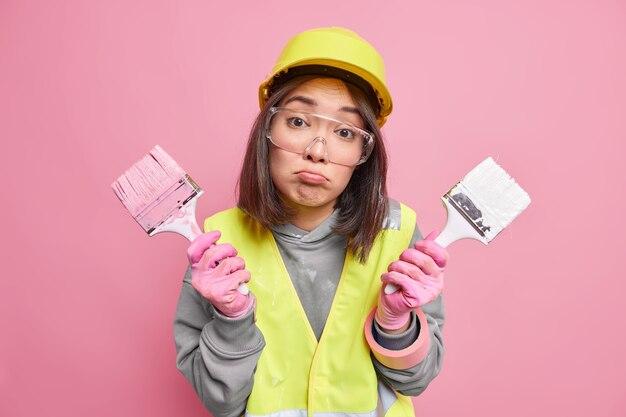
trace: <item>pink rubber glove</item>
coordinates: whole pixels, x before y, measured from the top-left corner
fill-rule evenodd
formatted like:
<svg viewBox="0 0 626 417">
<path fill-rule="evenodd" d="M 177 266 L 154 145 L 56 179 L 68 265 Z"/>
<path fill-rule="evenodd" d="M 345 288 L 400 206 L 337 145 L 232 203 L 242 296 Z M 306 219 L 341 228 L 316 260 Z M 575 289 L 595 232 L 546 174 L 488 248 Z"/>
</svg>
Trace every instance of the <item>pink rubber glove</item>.
<svg viewBox="0 0 626 417">
<path fill-rule="evenodd" d="M 416 242 L 413 249 L 405 249 L 399 259 L 391 263 L 388 268 L 388 272 L 384 273 L 381 277 L 383 284 L 379 297 L 379 302 L 375 317 L 378 324 L 385 330 L 398 330 L 408 323 L 411 311 L 432 301 L 439 295 L 443 288 L 444 283 L 443 276 L 444 269 L 449 257 L 447 250 L 433 241 L 440 232 L 434 230 L 424 240 Z M 384 289 L 388 283 L 393 283 L 401 289 L 390 294 L 385 294 Z"/>
<path fill-rule="evenodd" d="M 237 256 L 237 250 L 229 244 L 216 244 L 221 235 L 220 231 L 212 231 L 198 236 L 191 244 L 187 250 L 187 254 L 191 267 L 192 286 L 217 309 L 226 316 L 233 318 L 241 316 L 247 312 L 254 305 L 255 297 L 251 292 L 244 296 L 237 290 L 240 284 L 248 282 L 251 277 L 250 272 L 245 269 L 245 263 L 243 259 Z"/>
</svg>

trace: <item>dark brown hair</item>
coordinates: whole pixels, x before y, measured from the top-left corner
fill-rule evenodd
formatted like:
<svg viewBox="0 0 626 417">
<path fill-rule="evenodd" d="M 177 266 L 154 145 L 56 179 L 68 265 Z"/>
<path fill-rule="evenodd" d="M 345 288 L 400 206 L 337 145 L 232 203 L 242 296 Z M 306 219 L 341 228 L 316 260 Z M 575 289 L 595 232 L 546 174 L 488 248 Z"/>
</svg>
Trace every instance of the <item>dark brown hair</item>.
<svg viewBox="0 0 626 417">
<path fill-rule="evenodd" d="M 381 132 L 376 120 L 376 114 L 373 109 L 377 103 L 371 103 L 363 91 L 350 83 L 344 82 L 356 104 L 366 124 L 365 128 L 374 134 L 375 147 L 367 161 L 356 167 L 346 188 L 338 198 L 335 208 L 339 209 L 339 218 L 334 231 L 349 238 L 348 248 L 361 263 L 365 262 L 387 214 L 388 208 L 386 185 L 387 157 Z M 269 142 L 266 137 L 269 120 L 270 108 L 277 105 L 285 95 L 306 81 L 321 77 L 316 75 L 305 75 L 285 82 L 273 87 L 273 92 L 254 122 L 249 138 L 239 179 L 238 207 L 268 228 L 280 224 L 288 223 L 295 213 L 284 203 L 272 181 L 269 168 Z"/>
</svg>

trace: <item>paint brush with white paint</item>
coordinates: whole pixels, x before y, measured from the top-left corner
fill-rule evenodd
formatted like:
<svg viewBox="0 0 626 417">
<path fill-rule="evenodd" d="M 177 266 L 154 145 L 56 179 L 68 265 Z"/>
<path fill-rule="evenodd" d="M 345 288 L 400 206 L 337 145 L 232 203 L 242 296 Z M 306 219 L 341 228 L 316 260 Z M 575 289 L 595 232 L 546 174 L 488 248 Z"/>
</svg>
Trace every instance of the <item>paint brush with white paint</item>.
<svg viewBox="0 0 626 417">
<path fill-rule="evenodd" d="M 475 239 L 486 245 L 491 241 L 519 215 L 530 203 L 530 196 L 489 156 L 471 171 L 459 182 L 443 195 L 442 201 L 447 211 L 447 220 L 443 229 L 434 241 L 444 247 L 460 239 Z M 397 286 L 389 283 L 385 288 L 385 293 L 390 294 L 398 290 Z"/>
</svg>

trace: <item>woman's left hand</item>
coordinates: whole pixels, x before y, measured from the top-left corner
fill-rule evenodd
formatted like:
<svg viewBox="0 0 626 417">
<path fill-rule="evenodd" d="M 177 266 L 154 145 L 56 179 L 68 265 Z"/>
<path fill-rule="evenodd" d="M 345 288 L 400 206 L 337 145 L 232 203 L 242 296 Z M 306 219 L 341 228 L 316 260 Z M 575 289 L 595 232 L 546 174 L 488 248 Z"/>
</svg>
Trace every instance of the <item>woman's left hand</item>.
<svg viewBox="0 0 626 417">
<path fill-rule="evenodd" d="M 383 329 L 392 331 L 401 329 L 408 323 L 411 311 L 432 301 L 441 293 L 444 283 L 444 269 L 448 261 L 449 255 L 446 249 L 433 241 L 440 232 L 434 231 L 423 240 L 415 243 L 414 248 L 404 250 L 399 259 L 390 264 L 386 273 L 382 274 L 381 279 L 383 283 L 379 297 L 379 302 L 376 314 L 376 320 Z M 400 289 L 390 294 L 385 294 L 384 289 L 390 282 Z"/>
</svg>

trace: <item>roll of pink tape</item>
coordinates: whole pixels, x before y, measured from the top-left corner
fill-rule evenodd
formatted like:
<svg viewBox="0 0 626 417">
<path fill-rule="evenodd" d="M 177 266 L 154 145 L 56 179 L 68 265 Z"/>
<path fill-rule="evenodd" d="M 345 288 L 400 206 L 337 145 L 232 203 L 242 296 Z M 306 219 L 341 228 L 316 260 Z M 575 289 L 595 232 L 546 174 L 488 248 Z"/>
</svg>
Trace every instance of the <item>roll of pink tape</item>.
<svg viewBox="0 0 626 417">
<path fill-rule="evenodd" d="M 397 369 L 406 369 L 415 366 L 425 358 L 429 351 L 430 347 L 430 335 L 426 318 L 422 310 L 418 308 L 415 311 L 420 324 L 420 333 L 417 339 L 413 344 L 406 348 L 401 350 L 390 350 L 383 347 L 375 341 L 372 331 L 373 322 L 376 311 L 375 307 L 368 316 L 365 322 L 364 330 L 365 336 L 374 356 L 384 365 L 390 368 Z"/>
</svg>

